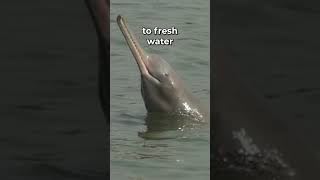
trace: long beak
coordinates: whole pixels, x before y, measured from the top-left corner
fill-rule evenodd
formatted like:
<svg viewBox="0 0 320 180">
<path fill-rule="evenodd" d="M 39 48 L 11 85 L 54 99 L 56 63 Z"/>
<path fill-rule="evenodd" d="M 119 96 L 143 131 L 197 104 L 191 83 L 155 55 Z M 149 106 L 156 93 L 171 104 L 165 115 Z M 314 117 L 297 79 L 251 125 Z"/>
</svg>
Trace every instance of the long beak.
<svg viewBox="0 0 320 180">
<path fill-rule="evenodd" d="M 120 14 L 117 18 L 117 22 L 120 28 L 133 55 L 138 65 L 141 75 L 150 76 L 150 75 L 146 66 L 146 58 L 147 58 L 146 54 L 133 34 L 129 29 L 129 28 L 125 19 Z"/>
</svg>

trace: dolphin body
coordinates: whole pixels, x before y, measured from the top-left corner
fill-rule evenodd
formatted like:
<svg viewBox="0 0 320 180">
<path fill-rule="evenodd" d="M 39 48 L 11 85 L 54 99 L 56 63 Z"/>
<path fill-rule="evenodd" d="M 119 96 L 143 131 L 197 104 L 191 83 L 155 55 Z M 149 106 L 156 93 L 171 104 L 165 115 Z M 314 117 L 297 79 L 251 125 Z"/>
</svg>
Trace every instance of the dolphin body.
<svg viewBox="0 0 320 180">
<path fill-rule="evenodd" d="M 141 76 L 141 92 L 146 108 L 149 113 L 158 113 L 173 114 L 186 115 L 194 120 L 201 122 L 205 122 L 209 120 L 208 112 L 205 108 L 201 106 L 199 101 L 187 90 L 179 76 L 174 70 L 163 58 L 158 55 L 148 54 L 144 51 L 135 37 L 129 29 L 127 22 L 120 14 L 117 18 L 117 22 L 134 57 L 139 69 Z"/>
<path fill-rule="evenodd" d="M 272 179 L 287 180 L 315 180 L 319 179 L 319 174 L 320 166 L 313 152 L 309 150 L 308 146 L 292 132 L 288 128 L 281 120 L 271 112 L 269 106 L 262 97 L 258 95 L 239 78 L 237 73 L 229 59 L 228 54 L 220 49 L 213 52 L 213 75 L 214 73 L 212 104 L 214 117 L 214 123 L 211 129 L 212 144 L 214 153 L 210 156 L 213 160 L 211 164 L 213 171 L 211 175 L 215 178 L 223 180 L 268 180 Z M 109 1 L 105 0 L 86 0 L 87 5 L 95 25 L 98 37 L 100 57 L 99 70 L 99 81 L 100 97 L 103 109 L 105 112 L 109 110 L 108 106 L 109 100 L 106 68 L 108 67 L 106 61 L 109 57 Z M 244 161 L 246 164 L 236 169 L 234 164 L 221 164 L 218 157 L 220 154 L 225 155 L 222 158 L 230 161 L 238 158 L 233 156 L 229 159 L 228 155 L 237 152 L 239 156 L 243 156 L 243 152 L 239 154 L 238 151 L 244 149 L 251 160 L 255 158 L 252 154 L 263 151 L 263 149 L 276 149 L 281 155 L 274 154 L 281 166 L 276 166 L 275 171 L 270 173 L 272 177 L 268 176 L 265 172 L 254 173 L 256 166 L 251 169 L 250 164 Z M 151 75 L 151 70 L 146 71 L 146 65 L 142 64 L 139 65 L 142 61 L 136 59 L 138 65 L 141 69 L 142 93 L 147 93 L 149 87 L 143 81 L 149 82 L 148 77 L 150 78 L 150 82 L 156 82 L 157 76 Z M 144 96 L 147 109 L 151 112 L 156 111 L 167 112 L 175 106 L 164 107 L 164 102 L 159 105 L 153 104 L 146 94 Z M 252 137 L 252 146 L 257 148 L 243 148 L 247 145 L 243 143 L 242 139 L 236 136 L 238 134 L 243 134 Z M 144 54 L 143 58 L 147 57 L 140 47 L 141 52 L 134 49 L 134 45 L 128 43 L 130 48 L 134 55 Z M 118 22 L 126 29 L 121 17 L 118 17 Z M 258 156 L 258 160 L 263 160 L 262 156 Z M 189 99 L 186 103 L 192 104 Z M 198 105 L 193 107 L 198 110 Z M 161 93 L 160 89 L 158 89 L 157 93 Z M 137 41 L 128 40 L 132 43 Z M 150 73 L 149 76 L 143 72 Z M 150 90 L 154 87 L 150 85 Z M 154 127 L 159 127 L 157 123 Z"/>
<path fill-rule="evenodd" d="M 219 179 L 234 180 L 269 180 L 273 179 L 286 180 L 314 180 L 320 178 L 319 174 L 320 166 L 315 154 L 313 153 L 305 142 L 297 137 L 279 117 L 281 117 L 271 111 L 270 105 L 265 101 L 264 97 L 260 96 L 245 82 L 239 78 L 239 74 L 229 60 L 228 52 L 223 49 L 215 49 L 213 54 L 214 59 L 213 66 L 214 77 L 213 82 L 213 105 L 214 123 L 211 129 L 211 134 L 214 154 L 212 154 L 213 161 L 211 165 L 213 168 L 213 177 Z"/>
</svg>

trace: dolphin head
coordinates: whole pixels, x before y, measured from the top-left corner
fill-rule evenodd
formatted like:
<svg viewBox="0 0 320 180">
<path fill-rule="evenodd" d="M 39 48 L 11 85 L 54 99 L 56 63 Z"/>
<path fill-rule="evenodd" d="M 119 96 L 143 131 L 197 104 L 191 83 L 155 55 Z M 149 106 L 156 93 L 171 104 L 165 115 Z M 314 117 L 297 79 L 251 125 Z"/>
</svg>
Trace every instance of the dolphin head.
<svg viewBox="0 0 320 180">
<path fill-rule="evenodd" d="M 141 74 L 141 90 L 142 94 L 147 110 L 150 112 L 156 111 L 157 112 L 163 112 L 161 111 L 168 112 L 173 111 L 176 107 L 180 96 L 183 92 L 181 87 L 183 87 L 180 78 L 166 61 L 161 57 L 157 55 L 151 54 L 153 55 L 147 55 L 144 61 L 144 65 L 146 66 L 147 72 L 146 74 Z"/>
<path fill-rule="evenodd" d="M 125 19 L 119 15 L 117 19 L 117 22 L 123 34 L 139 68 L 141 76 L 141 92 L 145 103 L 146 109 L 150 112 L 168 112 L 173 111 L 176 107 L 178 103 L 180 95 L 178 94 L 184 92 L 182 83 L 180 78 L 166 61 L 161 57 L 157 55 L 150 54 L 146 54 L 135 37 L 130 31 L 127 24 Z"/>
</svg>

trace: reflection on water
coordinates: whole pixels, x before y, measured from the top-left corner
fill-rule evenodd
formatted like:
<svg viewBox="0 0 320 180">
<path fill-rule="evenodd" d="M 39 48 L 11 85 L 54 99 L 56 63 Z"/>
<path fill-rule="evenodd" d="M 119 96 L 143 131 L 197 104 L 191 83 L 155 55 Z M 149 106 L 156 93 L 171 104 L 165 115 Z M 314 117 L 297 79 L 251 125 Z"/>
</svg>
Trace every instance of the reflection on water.
<svg viewBox="0 0 320 180">
<path fill-rule="evenodd" d="M 208 126 L 208 123 L 196 121 L 193 116 L 191 116 L 180 114 L 170 114 L 152 113 L 148 113 L 145 119 L 146 130 L 138 133 L 139 137 L 146 139 L 162 139 L 177 138 L 183 136 L 183 134 L 187 131 L 188 131 L 192 130 L 196 128 L 200 128 L 204 126 Z"/>
</svg>

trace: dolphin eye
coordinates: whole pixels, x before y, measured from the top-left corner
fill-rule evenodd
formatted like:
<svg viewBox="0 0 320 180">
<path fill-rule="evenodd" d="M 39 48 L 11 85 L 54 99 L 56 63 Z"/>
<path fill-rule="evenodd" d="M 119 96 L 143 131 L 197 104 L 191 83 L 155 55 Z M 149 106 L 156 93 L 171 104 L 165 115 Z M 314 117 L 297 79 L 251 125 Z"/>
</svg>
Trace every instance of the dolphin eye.
<svg viewBox="0 0 320 180">
<path fill-rule="evenodd" d="M 169 76 L 168 73 L 164 73 L 164 74 L 167 78 Z"/>
</svg>

